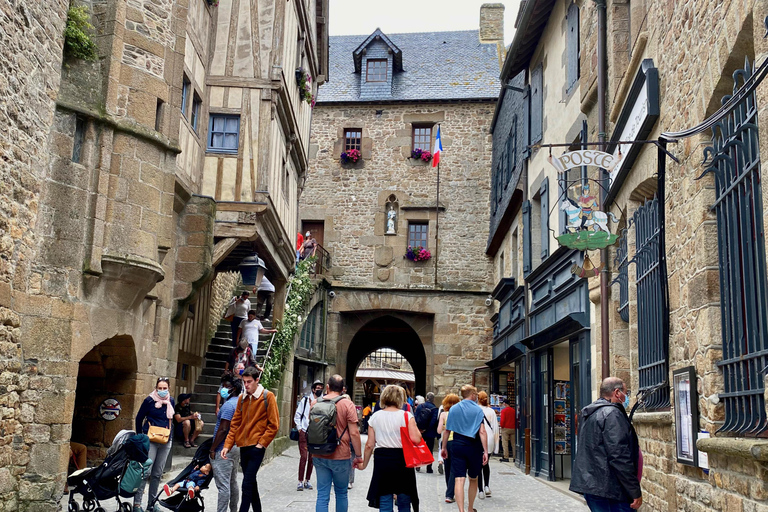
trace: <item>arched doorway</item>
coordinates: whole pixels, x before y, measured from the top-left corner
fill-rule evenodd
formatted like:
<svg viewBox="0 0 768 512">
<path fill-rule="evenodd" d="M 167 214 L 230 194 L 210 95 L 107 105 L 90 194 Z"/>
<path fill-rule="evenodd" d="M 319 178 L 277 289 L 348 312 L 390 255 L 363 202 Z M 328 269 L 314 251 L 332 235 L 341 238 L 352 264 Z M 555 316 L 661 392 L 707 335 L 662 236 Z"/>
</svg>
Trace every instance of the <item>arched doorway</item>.
<svg viewBox="0 0 768 512">
<path fill-rule="evenodd" d="M 357 370 L 361 362 L 370 354 L 378 349 L 384 348 L 394 350 L 407 360 L 413 371 L 415 383 L 415 394 L 426 395 L 427 374 L 425 349 L 419 336 L 413 328 L 406 322 L 393 316 L 385 315 L 367 323 L 357 331 L 352 340 L 347 351 L 345 380 L 348 384 L 350 391 L 354 392 L 352 383 L 354 383 Z"/>
<path fill-rule="evenodd" d="M 104 341 L 95 347 L 82 358 L 79 364 L 71 440 L 88 446 L 88 461 L 103 459 L 116 434 L 123 429 L 134 429 L 134 405 L 136 392 L 137 360 L 133 339 L 129 336 L 118 336 Z M 106 399 L 113 399 L 119 404 L 120 410 L 119 415 L 113 420 L 104 419 L 100 407 Z M 111 417 L 107 410 L 104 416 Z"/>
</svg>

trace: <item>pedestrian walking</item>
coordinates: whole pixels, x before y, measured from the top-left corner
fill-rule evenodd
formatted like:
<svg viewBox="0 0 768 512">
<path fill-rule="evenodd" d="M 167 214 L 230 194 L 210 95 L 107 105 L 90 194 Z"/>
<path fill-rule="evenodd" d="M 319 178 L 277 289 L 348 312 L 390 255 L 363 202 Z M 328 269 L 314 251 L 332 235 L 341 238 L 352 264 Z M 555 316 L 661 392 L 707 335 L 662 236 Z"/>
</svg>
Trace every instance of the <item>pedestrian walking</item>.
<svg viewBox="0 0 768 512">
<path fill-rule="evenodd" d="M 264 313 L 261 317 L 262 320 L 270 317 L 270 314 L 272 310 L 275 292 L 275 287 L 266 276 L 263 276 L 262 280 L 258 288 L 254 288 L 254 291 L 257 295 L 256 309 L 257 313 L 261 312 L 262 305 L 265 305 Z"/>
<path fill-rule="evenodd" d="M 324 386 L 321 381 L 317 380 L 312 383 L 311 392 L 300 399 L 294 417 L 294 422 L 299 433 L 299 440 L 298 440 L 300 455 L 298 473 L 298 480 L 297 491 L 312 490 L 313 488 L 310 482 L 313 468 L 313 462 L 312 455 L 308 452 L 307 431 L 309 423 L 309 415 L 311 407 L 322 394 Z"/>
<path fill-rule="evenodd" d="M 244 340 L 250 345 L 251 351 L 254 358 L 257 356 L 258 352 L 259 334 L 271 334 L 277 332 L 276 329 L 265 329 L 261 323 L 257 318 L 256 311 L 250 310 L 247 314 L 247 318 L 241 322 L 237 334 L 238 344 Z"/>
<path fill-rule="evenodd" d="M 264 458 L 266 449 L 279 431 L 279 413 L 275 397 L 259 383 L 259 371 L 254 367 L 245 368 L 242 379 L 245 392 L 238 400 L 235 412 L 230 424 L 230 429 L 221 452 L 221 457 L 226 460 L 230 451 L 235 446 L 240 447 L 240 462 L 243 473 L 242 497 L 239 512 L 247 512 L 250 507 L 255 512 L 261 512 L 262 510 L 257 481 L 257 475 Z"/>
<path fill-rule="evenodd" d="M 397 495 L 398 512 L 410 511 L 412 505 L 415 512 L 419 512 L 419 501 L 414 468 L 406 468 L 400 429 L 406 426 L 411 443 L 418 444 L 423 439 L 412 414 L 402 410 L 406 397 L 404 389 L 395 385 L 389 385 L 383 389 L 380 398 L 381 409 L 369 419 L 369 430 L 362 464 L 357 467 L 365 470 L 373 454 L 374 458 L 373 474 L 367 496 L 370 507 L 379 509 L 383 512 L 393 512 L 395 500 L 393 495 Z"/>
<path fill-rule="evenodd" d="M 447 440 L 443 440 L 442 434 L 446 429 L 447 418 L 451 407 L 460 402 L 460 397 L 452 393 L 447 395 L 442 402 L 441 406 L 442 410 L 439 415 L 437 431 L 440 436 L 439 457 L 439 465 L 441 460 L 443 464 L 438 466 L 438 472 L 444 472 L 446 484 L 445 503 L 453 503 L 455 500 L 455 478 L 451 468 L 451 443 L 453 439 L 452 433 L 449 433 Z"/>
<path fill-rule="evenodd" d="M 498 453 L 499 431 L 498 421 L 495 411 L 489 407 L 488 394 L 484 391 L 478 392 L 478 402 L 484 414 L 484 419 L 483 423 L 486 429 L 488 453 Z M 492 495 L 489 485 L 490 473 L 489 458 L 482 467 L 481 473 L 478 478 L 478 496 L 481 500 Z"/>
<path fill-rule="evenodd" d="M 583 495 L 591 512 L 628 512 L 634 509 L 639 509 L 642 503 L 640 456 L 638 439 L 626 413 L 629 403 L 629 394 L 623 381 L 617 377 L 608 377 L 602 381 L 600 388 L 600 396 L 596 401 L 582 409 L 579 423 L 578 448 L 573 466 L 570 490 Z"/>
<path fill-rule="evenodd" d="M 510 451 L 509 446 L 512 445 L 512 458 L 516 460 L 516 413 L 515 408 L 511 406 L 511 400 L 508 398 L 503 400 L 500 420 L 501 434 L 501 438 L 503 457 L 499 460 L 502 462 L 509 462 Z"/>
<path fill-rule="evenodd" d="M 239 493 L 237 486 L 237 468 L 240 458 L 240 450 L 236 445 L 230 450 L 226 459 L 220 456 L 233 419 L 242 388 L 241 382 L 230 375 L 225 375 L 222 379 L 219 395 L 223 401 L 222 405 L 217 415 L 217 421 L 213 434 L 213 440 L 209 455 L 213 470 L 214 481 L 218 490 L 217 505 L 217 512 L 237 512 Z"/>
<path fill-rule="evenodd" d="M 451 470 L 455 479 L 454 494 L 460 512 L 465 512 L 464 503 L 464 486 L 467 475 L 469 478 L 468 503 L 470 512 L 474 511 L 474 503 L 477 493 L 477 480 L 483 464 L 487 463 L 488 454 L 486 429 L 483 427 L 484 417 L 483 411 L 477 403 L 478 393 L 475 387 L 470 385 L 464 385 L 461 389 L 462 400 L 452 408 L 447 418 L 446 427 L 442 434 L 444 443 L 453 432 L 451 459 Z M 448 456 L 444 448 L 443 457 Z"/>
<path fill-rule="evenodd" d="M 233 371 L 239 364 L 243 364 L 243 369 L 249 366 L 257 366 L 255 358 L 250 345 L 247 339 L 243 338 L 238 342 L 238 346 L 234 348 L 230 354 L 228 359 L 225 363 L 225 372 Z"/>
<path fill-rule="evenodd" d="M 232 340 L 233 346 L 237 346 L 239 338 L 238 334 L 241 323 L 246 320 L 251 307 L 251 303 L 249 299 L 250 295 L 249 291 L 243 291 L 240 297 L 233 297 L 230 302 L 227 311 L 232 311 L 234 316 L 231 321 Z"/>
<path fill-rule="evenodd" d="M 418 427 L 426 444 L 433 453 L 435 440 L 438 436 L 437 430 L 438 422 L 438 409 L 434 402 L 434 393 L 428 392 L 426 397 L 416 396 L 419 403 L 415 410 L 414 416 Z M 425 471 L 428 473 L 433 473 L 432 465 L 430 463 Z M 421 468 L 416 468 L 418 472 Z"/>
<path fill-rule="evenodd" d="M 175 429 L 174 434 L 177 439 L 182 439 L 185 448 L 197 447 L 195 441 L 202 432 L 204 425 L 199 413 L 191 411 L 191 400 L 192 394 L 184 393 L 178 397 L 176 404 L 174 417 Z"/>
<path fill-rule="evenodd" d="M 151 473 L 149 479 L 149 502 L 158 494 L 158 489 L 168 455 L 171 451 L 173 439 L 171 433 L 172 420 L 175 413 L 175 403 L 170 394 L 168 377 L 161 377 L 157 379 L 155 388 L 142 403 L 136 416 L 135 423 L 136 432 L 148 434 L 151 427 L 154 435 L 150 436 L 149 458 L 153 461 Z M 138 490 L 134 496 L 134 512 L 144 512 L 141 505 L 147 480 L 146 478 L 139 486 Z"/>
<path fill-rule="evenodd" d="M 362 453 L 360 436 L 357 423 L 358 419 L 355 406 L 348 398 L 342 395 L 344 388 L 344 379 L 336 373 L 329 378 L 326 388 L 326 393 L 312 406 L 308 431 L 308 439 L 313 455 L 313 462 L 316 470 L 317 490 L 316 512 L 327 512 L 329 508 L 331 487 L 333 486 L 336 504 L 335 512 L 348 512 L 348 487 L 349 483 L 351 447 L 358 453 Z M 362 458 L 358 456 L 354 461 L 361 462 Z"/>
</svg>

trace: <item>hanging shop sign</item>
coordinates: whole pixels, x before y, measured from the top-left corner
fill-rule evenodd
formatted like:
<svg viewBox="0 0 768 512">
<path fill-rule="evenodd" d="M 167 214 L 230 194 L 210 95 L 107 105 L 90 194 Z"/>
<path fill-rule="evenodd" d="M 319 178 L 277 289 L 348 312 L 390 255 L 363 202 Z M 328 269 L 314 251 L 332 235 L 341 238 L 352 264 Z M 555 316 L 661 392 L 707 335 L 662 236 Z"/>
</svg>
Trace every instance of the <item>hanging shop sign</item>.
<svg viewBox="0 0 768 512">
<path fill-rule="evenodd" d="M 616 155 L 596 150 L 588 150 L 573 151 L 565 153 L 559 157 L 550 157 L 549 162 L 561 173 L 573 168 L 585 166 L 597 166 L 612 172 L 615 167 L 622 159 L 620 155 Z"/>
<path fill-rule="evenodd" d="M 102 418 L 107 421 L 111 421 L 116 419 L 120 414 L 121 410 L 121 406 L 119 402 L 114 399 L 110 398 L 104 400 L 99 407 L 99 413 Z"/>
</svg>

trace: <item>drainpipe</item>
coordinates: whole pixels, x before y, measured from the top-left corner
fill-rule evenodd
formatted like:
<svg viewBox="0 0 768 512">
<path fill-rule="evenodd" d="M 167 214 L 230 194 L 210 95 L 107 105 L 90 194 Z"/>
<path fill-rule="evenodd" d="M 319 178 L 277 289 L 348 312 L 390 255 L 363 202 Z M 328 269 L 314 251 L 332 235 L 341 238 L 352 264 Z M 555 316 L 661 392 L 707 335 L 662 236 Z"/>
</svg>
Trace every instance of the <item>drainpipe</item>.
<svg viewBox="0 0 768 512">
<path fill-rule="evenodd" d="M 607 71 L 606 66 L 607 62 L 606 53 L 606 0 L 595 0 L 598 13 L 598 41 L 597 50 L 598 70 L 597 83 L 598 105 L 598 134 L 601 152 L 606 150 L 606 132 L 605 120 L 606 116 L 606 91 Z M 609 345 L 609 305 L 608 301 L 609 289 L 609 278 L 607 265 L 601 272 L 600 280 L 601 306 L 601 374 L 603 379 L 610 375 Z M 608 173 L 605 169 L 601 169 L 601 180 L 604 185 L 601 189 L 601 203 L 603 211 L 608 210 L 605 200 L 607 195 L 606 184 L 608 184 Z M 601 250 L 601 258 L 604 263 L 608 261 L 608 248 Z"/>
</svg>

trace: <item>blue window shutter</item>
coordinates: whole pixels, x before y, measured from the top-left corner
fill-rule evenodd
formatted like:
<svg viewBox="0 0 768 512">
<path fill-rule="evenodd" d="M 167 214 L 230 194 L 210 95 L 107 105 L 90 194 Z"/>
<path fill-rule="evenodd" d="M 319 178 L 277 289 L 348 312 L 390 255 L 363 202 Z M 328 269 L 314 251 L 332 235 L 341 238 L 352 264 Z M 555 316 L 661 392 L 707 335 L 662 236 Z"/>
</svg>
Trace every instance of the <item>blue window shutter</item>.
<svg viewBox="0 0 768 512">
<path fill-rule="evenodd" d="M 540 63 L 532 72 L 531 77 L 531 105 L 530 109 L 531 127 L 531 145 L 541 141 L 543 136 L 543 67 Z"/>
<path fill-rule="evenodd" d="M 523 270 L 525 275 L 531 272 L 531 255 L 532 251 L 531 222 L 531 205 L 530 201 L 525 201 L 522 206 L 523 222 Z"/>
<path fill-rule="evenodd" d="M 571 91 L 579 79 L 579 9 L 575 2 L 568 7 L 567 19 L 567 92 Z"/>
<path fill-rule="evenodd" d="M 543 182 L 540 189 L 541 219 L 541 256 L 542 260 L 546 259 L 549 254 L 549 207 L 548 184 L 548 177 Z"/>
</svg>

